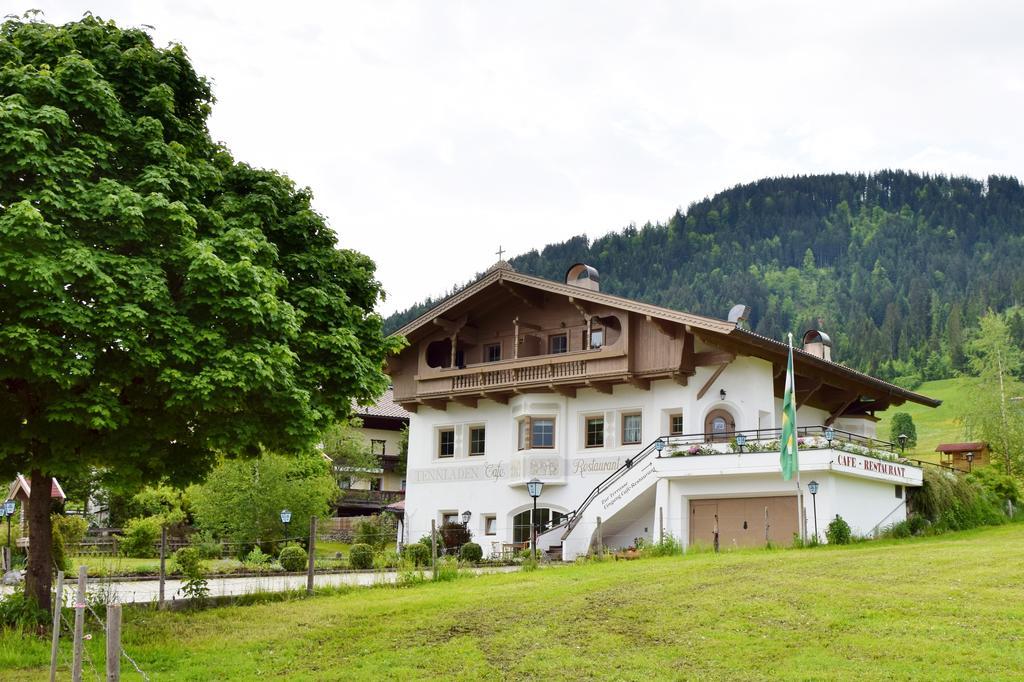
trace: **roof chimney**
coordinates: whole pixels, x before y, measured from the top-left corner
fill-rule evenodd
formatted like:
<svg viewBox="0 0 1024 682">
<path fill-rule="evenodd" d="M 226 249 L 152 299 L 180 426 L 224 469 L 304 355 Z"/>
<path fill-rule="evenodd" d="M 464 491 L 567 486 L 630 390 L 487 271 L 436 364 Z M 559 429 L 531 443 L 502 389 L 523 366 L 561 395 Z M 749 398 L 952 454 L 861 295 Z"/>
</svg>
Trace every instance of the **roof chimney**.
<svg viewBox="0 0 1024 682">
<path fill-rule="evenodd" d="M 583 263 L 577 263 L 570 267 L 566 274 L 565 280 L 567 285 L 574 286 L 595 291 L 600 291 L 600 285 L 599 283 L 600 277 L 597 269 Z"/>
<path fill-rule="evenodd" d="M 804 351 L 821 358 L 827 361 L 831 361 L 831 356 L 832 342 L 829 336 L 825 333 L 819 330 L 807 330 L 803 336 L 802 345 Z"/>
</svg>

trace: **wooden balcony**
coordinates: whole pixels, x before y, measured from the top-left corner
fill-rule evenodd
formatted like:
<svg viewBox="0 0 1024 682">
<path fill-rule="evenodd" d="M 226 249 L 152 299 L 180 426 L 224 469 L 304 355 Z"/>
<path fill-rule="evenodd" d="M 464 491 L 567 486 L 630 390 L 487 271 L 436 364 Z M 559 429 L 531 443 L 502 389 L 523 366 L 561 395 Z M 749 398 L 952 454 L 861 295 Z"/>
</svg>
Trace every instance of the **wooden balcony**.
<svg viewBox="0 0 1024 682">
<path fill-rule="evenodd" d="M 504 403 L 512 393 L 525 392 L 552 391 L 574 396 L 577 389 L 589 386 L 610 394 L 612 384 L 630 381 L 628 358 L 624 350 L 604 348 L 592 350 L 538 356 L 472 365 L 461 368 L 441 368 L 414 377 L 415 395 L 396 396 L 396 400 L 408 409 L 419 403 L 442 408 L 446 402 L 454 400 L 462 403 L 488 397 Z"/>
</svg>

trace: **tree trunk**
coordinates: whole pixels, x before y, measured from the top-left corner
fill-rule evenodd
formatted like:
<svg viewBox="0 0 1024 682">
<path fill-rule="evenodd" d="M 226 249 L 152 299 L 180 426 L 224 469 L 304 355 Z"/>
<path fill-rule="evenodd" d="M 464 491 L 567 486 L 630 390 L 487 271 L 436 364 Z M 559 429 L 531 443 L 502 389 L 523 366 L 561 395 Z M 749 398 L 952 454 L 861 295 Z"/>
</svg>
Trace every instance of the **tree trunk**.
<svg viewBox="0 0 1024 682">
<path fill-rule="evenodd" d="M 50 592 L 53 572 L 52 544 L 51 503 L 52 476 L 43 474 L 36 469 L 31 472 L 31 494 L 28 504 L 29 538 L 29 552 L 25 583 L 25 594 L 42 608 L 49 611 L 51 600 Z"/>
</svg>

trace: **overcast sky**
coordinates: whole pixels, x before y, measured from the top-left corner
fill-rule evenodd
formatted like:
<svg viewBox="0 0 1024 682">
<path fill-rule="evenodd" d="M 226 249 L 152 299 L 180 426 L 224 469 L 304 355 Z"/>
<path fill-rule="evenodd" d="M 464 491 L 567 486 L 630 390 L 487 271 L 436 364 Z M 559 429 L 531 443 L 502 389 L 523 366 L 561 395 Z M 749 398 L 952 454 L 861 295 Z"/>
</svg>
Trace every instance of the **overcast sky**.
<svg viewBox="0 0 1024 682">
<path fill-rule="evenodd" d="M 86 10 L 124 25 L 150 25 L 158 46 L 177 41 L 186 47 L 198 72 L 213 80 L 216 99 L 210 129 L 242 162 L 279 169 L 315 192 L 315 204 L 339 235 L 339 244 L 373 256 L 389 298 L 380 308 L 385 315 L 465 281 L 493 264 L 499 244 L 513 255 L 582 233 L 594 238 L 632 223 L 665 221 L 674 210 L 725 188 L 765 176 L 900 168 L 983 177 L 992 173 L 1022 175 L 1024 97 L 1024 5 L 1011 2 L 553 2 L 245 2 L 178 0 L 172 2 L 60 1 L 33 0 L 20 9 L 41 8 L 50 22 L 74 21 Z"/>
</svg>

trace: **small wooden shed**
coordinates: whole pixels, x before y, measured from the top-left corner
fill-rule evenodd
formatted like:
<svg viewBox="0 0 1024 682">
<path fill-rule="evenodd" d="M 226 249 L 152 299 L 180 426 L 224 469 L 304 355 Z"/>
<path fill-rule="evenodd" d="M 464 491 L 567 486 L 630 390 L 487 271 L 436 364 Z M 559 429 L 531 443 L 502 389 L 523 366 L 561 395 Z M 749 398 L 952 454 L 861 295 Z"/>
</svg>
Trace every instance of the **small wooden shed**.
<svg viewBox="0 0 1024 682">
<path fill-rule="evenodd" d="M 6 500 L 14 500 L 18 504 L 19 512 L 19 526 L 22 537 L 18 541 L 18 546 L 27 546 L 28 542 L 27 527 L 27 510 L 31 493 L 31 484 L 22 474 L 18 474 L 10 486 Z M 62 502 L 66 500 L 66 496 L 58 480 L 53 477 L 51 489 L 51 498 Z"/>
<path fill-rule="evenodd" d="M 989 449 L 987 443 L 981 442 L 966 442 L 960 443 L 939 444 L 935 450 L 940 453 L 940 463 L 965 471 L 969 471 L 975 466 L 981 466 L 989 464 L 990 460 Z"/>
</svg>

